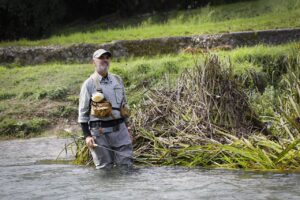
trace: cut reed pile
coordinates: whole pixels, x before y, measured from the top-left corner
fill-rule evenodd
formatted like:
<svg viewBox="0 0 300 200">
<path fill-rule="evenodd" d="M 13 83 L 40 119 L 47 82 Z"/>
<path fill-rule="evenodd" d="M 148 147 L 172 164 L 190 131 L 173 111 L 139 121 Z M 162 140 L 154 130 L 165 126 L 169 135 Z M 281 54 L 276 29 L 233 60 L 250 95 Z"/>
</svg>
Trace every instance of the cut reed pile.
<svg viewBox="0 0 300 200">
<path fill-rule="evenodd" d="M 221 132 L 227 132 L 237 137 L 248 137 L 255 130 L 264 130 L 263 124 L 258 121 L 256 116 L 249 106 L 247 95 L 242 91 L 241 87 L 234 76 L 230 63 L 222 63 L 217 56 L 211 55 L 203 62 L 199 64 L 194 68 L 185 70 L 178 79 L 175 86 L 167 88 L 151 90 L 134 114 L 133 123 L 135 130 L 136 151 L 141 155 L 147 152 L 153 156 L 153 145 L 163 148 L 177 148 L 197 145 L 201 145 L 213 142 L 218 143 L 229 143 Z"/>
</svg>

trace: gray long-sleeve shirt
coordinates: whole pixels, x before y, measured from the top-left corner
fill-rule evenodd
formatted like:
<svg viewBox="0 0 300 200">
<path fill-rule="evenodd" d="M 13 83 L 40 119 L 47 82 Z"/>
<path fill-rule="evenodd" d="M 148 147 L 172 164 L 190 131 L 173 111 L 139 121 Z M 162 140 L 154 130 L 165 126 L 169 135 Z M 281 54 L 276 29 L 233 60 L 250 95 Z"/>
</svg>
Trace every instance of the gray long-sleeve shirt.
<svg viewBox="0 0 300 200">
<path fill-rule="evenodd" d="M 78 123 L 93 121 L 101 120 L 106 121 L 114 119 L 117 119 L 121 118 L 120 111 L 113 109 L 112 112 L 114 118 L 112 116 L 101 118 L 96 117 L 90 114 L 90 103 L 92 94 L 96 92 L 96 86 L 93 81 L 92 76 L 88 77 L 81 86 L 79 102 L 78 115 Z M 107 77 L 103 77 L 97 73 L 97 79 L 100 83 L 101 88 L 105 98 L 111 103 L 113 108 L 120 108 L 123 99 L 123 104 L 127 102 L 125 91 L 124 84 L 121 78 L 114 74 L 108 73 Z M 124 121 L 128 121 L 127 117 Z"/>
</svg>

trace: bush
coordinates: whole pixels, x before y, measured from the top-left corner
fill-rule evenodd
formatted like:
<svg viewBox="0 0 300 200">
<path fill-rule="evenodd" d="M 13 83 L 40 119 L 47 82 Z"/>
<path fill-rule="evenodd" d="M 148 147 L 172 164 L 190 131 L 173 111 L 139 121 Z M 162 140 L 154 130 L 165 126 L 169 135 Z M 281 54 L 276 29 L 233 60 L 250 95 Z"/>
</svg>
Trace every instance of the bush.
<svg viewBox="0 0 300 200">
<path fill-rule="evenodd" d="M 43 129 L 49 125 L 49 121 L 45 119 L 41 118 L 34 118 L 30 120 L 22 121 L 18 121 L 15 119 L 4 118 L 0 123 L 0 132 L 2 136 L 9 135 L 18 136 L 23 135 L 27 135 L 31 133 L 38 133 L 42 131 Z"/>
<path fill-rule="evenodd" d="M 137 71 L 140 75 L 141 72 L 143 74 L 147 74 L 150 70 L 151 69 L 149 64 L 141 64 L 137 66 Z"/>
<path fill-rule="evenodd" d="M 16 96 L 16 95 L 12 93 L 8 93 L 4 92 L 2 93 L 1 91 L 0 96 L 0 100 L 3 100 L 10 99 Z"/>
<path fill-rule="evenodd" d="M 47 92 L 43 90 L 44 91 L 40 91 L 36 94 L 36 98 L 39 99 L 43 99 L 47 96 Z"/>
<path fill-rule="evenodd" d="M 268 76 L 268 82 L 271 84 L 277 86 L 275 85 L 279 82 L 278 80 L 281 76 L 282 75 L 286 73 L 289 66 L 294 67 L 296 66 L 297 62 L 295 55 L 246 55 L 237 59 L 238 62 L 243 62 L 248 61 L 246 62 L 252 63 L 258 66 L 262 67 L 262 71 L 266 73 Z"/>
<path fill-rule="evenodd" d="M 53 116 L 58 117 L 67 117 L 76 116 L 78 111 L 76 107 L 71 106 L 67 106 L 61 105 L 57 107 L 52 113 Z"/>
<path fill-rule="evenodd" d="M 59 88 L 57 88 L 53 90 L 51 90 L 47 93 L 47 97 L 51 100 L 56 100 L 65 98 L 67 95 L 68 89 L 63 87 Z"/>
<path fill-rule="evenodd" d="M 163 68 L 166 69 L 167 72 L 173 74 L 171 73 L 177 74 L 179 71 L 179 66 L 174 62 L 169 62 L 171 61 L 164 63 Z"/>
<path fill-rule="evenodd" d="M 53 89 L 48 91 L 43 90 L 38 92 L 36 95 L 37 99 L 43 99 L 47 97 L 48 98 L 51 100 L 60 100 L 64 98 L 68 95 L 68 89 L 64 87 L 60 87 L 60 88 Z"/>
<path fill-rule="evenodd" d="M 77 105 L 79 104 L 79 96 L 77 95 L 71 95 L 67 97 L 67 100 L 71 102 L 72 104 Z"/>
<path fill-rule="evenodd" d="M 25 91 L 20 94 L 20 98 L 26 98 L 34 94 L 33 92 Z"/>
</svg>

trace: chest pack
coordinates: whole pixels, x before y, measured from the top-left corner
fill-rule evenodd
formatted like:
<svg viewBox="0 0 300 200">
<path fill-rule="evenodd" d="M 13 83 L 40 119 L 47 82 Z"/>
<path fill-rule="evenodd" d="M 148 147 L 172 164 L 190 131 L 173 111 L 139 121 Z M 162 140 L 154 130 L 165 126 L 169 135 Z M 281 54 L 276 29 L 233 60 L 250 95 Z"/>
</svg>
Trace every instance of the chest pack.
<svg viewBox="0 0 300 200">
<path fill-rule="evenodd" d="M 125 94 L 121 102 L 120 108 L 113 108 L 111 102 L 107 101 L 105 97 L 101 88 L 100 82 L 98 80 L 98 76 L 97 72 L 94 72 L 91 77 L 96 88 L 97 92 L 92 95 L 91 102 L 91 115 L 92 115 L 99 118 L 112 116 L 114 119 L 114 116 L 112 114 L 112 110 L 119 110 L 120 112 L 121 117 L 125 118 L 130 116 L 130 110 L 127 104 L 122 102 L 124 102 Z M 116 76 L 114 76 L 117 80 L 119 84 L 121 84 L 121 80 L 120 77 Z"/>
</svg>

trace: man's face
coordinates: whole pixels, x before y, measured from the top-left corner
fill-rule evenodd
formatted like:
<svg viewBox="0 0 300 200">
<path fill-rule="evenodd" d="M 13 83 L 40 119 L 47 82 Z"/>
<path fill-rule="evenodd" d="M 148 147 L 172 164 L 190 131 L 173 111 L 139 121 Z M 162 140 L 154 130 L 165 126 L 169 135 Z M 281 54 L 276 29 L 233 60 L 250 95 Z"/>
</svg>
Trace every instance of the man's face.
<svg viewBox="0 0 300 200">
<path fill-rule="evenodd" d="M 109 55 L 105 54 L 102 55 L 98 58 L 94 58 L 93 61 L 97 72 L 100 73 L 104 73 L 108 72 L 108 71 L 110 64 L 110 59 L 111 59 Z"/>
</svg>

